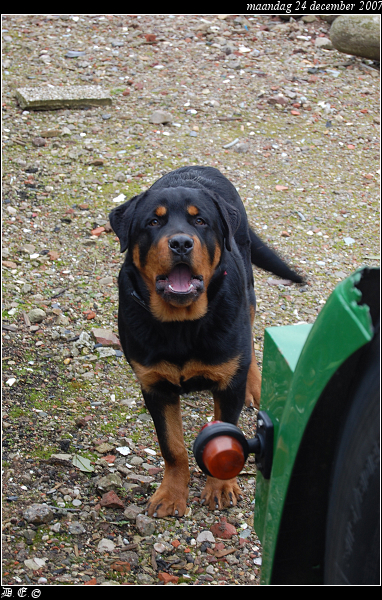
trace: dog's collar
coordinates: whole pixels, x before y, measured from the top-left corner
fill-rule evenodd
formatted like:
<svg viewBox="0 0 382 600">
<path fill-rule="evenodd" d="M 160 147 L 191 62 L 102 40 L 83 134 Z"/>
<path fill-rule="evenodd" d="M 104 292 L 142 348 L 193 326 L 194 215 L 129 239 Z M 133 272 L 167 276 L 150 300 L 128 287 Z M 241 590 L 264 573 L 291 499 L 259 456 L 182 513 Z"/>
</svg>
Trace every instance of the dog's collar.
<svg viewBox="0 0 382 600">
<path fill-rule="evenodd" d="M 150 310 L 148 306 L 135 290 L 133 290 L 130 295 L 137 303 L 145 309 L 150 312 Z"/>
</svg>

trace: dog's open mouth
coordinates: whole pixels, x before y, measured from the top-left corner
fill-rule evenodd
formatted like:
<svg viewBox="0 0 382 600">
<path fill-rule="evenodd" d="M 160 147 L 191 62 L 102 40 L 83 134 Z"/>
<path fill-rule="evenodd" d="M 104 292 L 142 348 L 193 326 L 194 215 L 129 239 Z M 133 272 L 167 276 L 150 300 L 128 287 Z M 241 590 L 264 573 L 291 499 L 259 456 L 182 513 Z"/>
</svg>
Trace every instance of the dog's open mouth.
<svg viewBox="0 0 382 600">
<path fill-rule="evenodd" d="M 199 276 L 193 275 L 190 266 L 184 263 L 178 263 L 167 276 L 163 275 L 156 276 L 156 291 L 165 297 L 172 298 L 176 297 L 180 300 L 198 296 L 204 289 L 203 277 Z"/>
</svg>

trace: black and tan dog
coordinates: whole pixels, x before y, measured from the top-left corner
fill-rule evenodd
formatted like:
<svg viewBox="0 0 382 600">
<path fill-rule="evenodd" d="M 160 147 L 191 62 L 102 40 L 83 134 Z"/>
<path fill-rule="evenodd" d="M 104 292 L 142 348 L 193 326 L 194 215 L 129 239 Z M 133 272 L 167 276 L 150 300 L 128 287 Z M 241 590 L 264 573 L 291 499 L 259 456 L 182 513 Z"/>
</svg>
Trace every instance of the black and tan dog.
<svg viewBox="0 0 382 600">
<path fill-rule="evenodd" d="M 148 514 L 159 517 L 185 514 L 188 493 L 189 472 L 187 451 L 184 447 L 179 395 L 193 391 L 211 390 L 213 395 L 215 419 L 236 424 L 244 404 L 259 406 L 261 379 L 254 352 L 252 329 L 256 304 L 251 263 L 297 283 L 303 280 L 257 237 L 249 227 L 244 207 L 236 189 L 217 169 L 206 167 L 183 167 L 162 177 L 151 188 L 111 211 L 110 224 L 120 240 L 121 252 L 128 251 L 119 276 L 119 334 L 124 353 L 139 380 L 146 405 L 153 419 L 165 465 L 163 482 L 148 503 Z M 240 490 L 235 479 L 223 481 L 208 476 L 202 498 L 212 508 L 222 508 L 236 504 Z"/>
</svg>

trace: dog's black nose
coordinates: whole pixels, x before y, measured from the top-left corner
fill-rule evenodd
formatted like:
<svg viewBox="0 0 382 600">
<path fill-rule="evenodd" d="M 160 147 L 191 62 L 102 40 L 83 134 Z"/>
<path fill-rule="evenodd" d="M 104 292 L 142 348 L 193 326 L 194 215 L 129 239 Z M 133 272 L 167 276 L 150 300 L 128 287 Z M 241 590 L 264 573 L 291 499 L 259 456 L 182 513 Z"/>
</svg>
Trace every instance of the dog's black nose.
<svg viewBox="0 0 382 600">
<path fill-rule="evenodd" d="M 178 234 L 169 239 L 169 248 L 177 255 L 182 256 L 189 254 L 193 248 L 194 242 L 192 238 L 186 235 Z"/>
</svg>

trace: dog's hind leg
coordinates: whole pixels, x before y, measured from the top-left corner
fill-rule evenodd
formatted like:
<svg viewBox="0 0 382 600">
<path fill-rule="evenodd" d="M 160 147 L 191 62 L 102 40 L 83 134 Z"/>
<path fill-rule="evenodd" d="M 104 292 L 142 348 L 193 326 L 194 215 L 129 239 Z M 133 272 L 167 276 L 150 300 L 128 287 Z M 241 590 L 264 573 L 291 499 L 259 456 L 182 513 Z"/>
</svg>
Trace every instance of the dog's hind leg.
<svg viewBox="0 0 382 600">
<path fill-rule="evenodd" d="M 246 407 L 253 407 L 259 409 L 260 405 L 261 383 L 261 375 L 257 363 L 254 348 L 252 351 L 252 358 L 250 366 L 248 372 L 246 388 L 245 401 Z"/>
<path fill-rule="evenodd" d="M 257 364 L 254 347 L 253 340 L 252 341 L 252 353 L 250 366 L 248 371 L 246 389 L 245 399 L 245 403 L 246 407 L 253 407 L 258 409 L 260 406 L 261 382 L 261 375 Z M 254 305 L 250 305 L 250 312 L 251 332 L 252 332 L 255 315 L 255 310 Z"/>
</svg>

